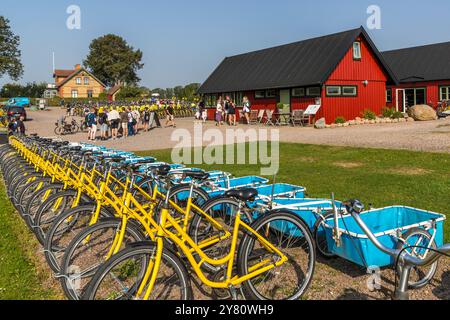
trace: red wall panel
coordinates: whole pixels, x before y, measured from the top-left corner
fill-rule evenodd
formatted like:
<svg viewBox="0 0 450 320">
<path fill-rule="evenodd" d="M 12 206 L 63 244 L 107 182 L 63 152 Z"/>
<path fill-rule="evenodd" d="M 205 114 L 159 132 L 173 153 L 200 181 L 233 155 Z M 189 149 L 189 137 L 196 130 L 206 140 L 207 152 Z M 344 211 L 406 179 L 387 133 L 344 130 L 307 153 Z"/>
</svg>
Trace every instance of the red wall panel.
<svg viewBox="0 0 450 320">
<path fill-rule="evenodd" d="M 397 96 L 396 95 L 396 89 L 419 88 L 426 88 L 426 98 L 427 104 L 435 108 L 437 107 L 439 100 L 440 102 L 439 91 L 441 86 L 450 86 L 450 80 L 443 81 L 420 82 L 412 83 L 407 83 L 401 84 L 397 86 L 392 87 L 392 102 L 386 104 L 391 107 L 396 107 Z M 401 111 L 403 110 L 398 110 Z"/>
<path fill-rule="evenodd" d="M 326 92 L 324 87 L 322 94 L 322 107 L 316 118 L 325 117 L 327 123 L 333 123 L 337 117 L 343 117 L 348 120 L 360 117 L 365 109 L 369 109 L 380 115 L 386 104 L 386 84 L 388 77 L 383 68 L 370 48 L 364 39 L 359 39 L 361 43 L 362 60 L 353 60 L 353 47 L 348 51 L 342 60 L 326 82 L 325 85 L 350 85 L 357 86 L 358 90 L 356 97 L 327 97 Z M 368 81 L 367 86 L 362 82 Z"/>
</svg>

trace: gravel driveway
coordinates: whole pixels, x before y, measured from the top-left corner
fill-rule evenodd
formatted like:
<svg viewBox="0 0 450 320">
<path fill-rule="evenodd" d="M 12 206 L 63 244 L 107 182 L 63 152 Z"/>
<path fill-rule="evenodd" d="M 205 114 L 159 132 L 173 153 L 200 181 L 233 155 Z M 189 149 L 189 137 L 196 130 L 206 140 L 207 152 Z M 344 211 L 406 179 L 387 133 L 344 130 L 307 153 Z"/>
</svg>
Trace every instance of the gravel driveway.
<svg viewBox="0 0 450 320">
<path fill-rule="evenodd" d="M 376 148 L 399 149 L 446 153 L 450 153 L 450 119 L 425 122 L 413 122 L 393 124 L 379 124 L 342 128 L 318 130 L 313 128 L 283 127 L 279 128 L 281 142 L 288 142 L 312 144 Z M 172 148 L 178 144 L 171 139 L 174 128 L 164 128 L 154 130 L 148 133 L 142 133 L 135 137 L 124 140 L 102 142 L 98 144 L 127 151 L 142 151 Z M 58 108 L 53 108 L 49 111 L 29 112 L 30 116 L 33 120 L 26 123 L 28 133 L 37 133 L 42 136 L 54 136 L 55 121 L 65 112 Z M 177 124 L 177 129 L 183 129 L 192 134 L 194 130 L 194 119 L 178 119 Z M 86 141 L 87 134 L 77 134 L 63 137 L 75 142 Z M 209 122 L 203 126 L 203 131 L 210 129 L 217 129 L 213 123 Z M 224 133 L 231 127 L 225 126 L 219 129 Z M 249 127 L 241 125 L 236 129 L 245 129 Z M 268 128 L 263 126 L 249 126 L 253 128 Z M 273 126 L 268 129 L 273 131 Z"/>
</svg>

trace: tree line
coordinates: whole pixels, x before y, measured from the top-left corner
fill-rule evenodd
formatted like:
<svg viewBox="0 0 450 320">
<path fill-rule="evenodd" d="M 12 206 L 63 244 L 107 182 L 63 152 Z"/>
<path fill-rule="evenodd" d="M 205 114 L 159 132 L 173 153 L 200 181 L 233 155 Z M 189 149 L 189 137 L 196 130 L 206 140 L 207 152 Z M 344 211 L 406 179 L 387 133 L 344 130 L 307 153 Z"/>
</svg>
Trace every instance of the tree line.
<svg viewBox="0 0 450 320">
<path fill-rule="evenodd" d="M 142 62 L 143 57 L 143 53 L 140 49 L 136 49 L 129 45 L 126 40 L 119 36 L 112 34 L 108 34 L 93 40 L 89 46 L 89 52 L 82 65 L 93 74 L 108 87 L 112 87 L 116 85 L 122 85 L 122 89 L 118 95 L 118 99 L 136 99 L 142 97 L 148 97 L 154 93 L 158 93 L 162 99 L 172 99 L 172 98 L 193 100 L 200 85 L 197 83 L 192 83 L 185 86 L 177 86 L 173 88 L 159 88 L 151 89 L 139 86 L 140 79 L 137 73 L 145 66 Z M 14 81 L 19 80 L 23 74 L 23 66 L 21 60 L 20 41 L 20 37 L 14 34 L 9 24 L 9 20 L 0 15 L 0 78 L 7 75 Z M 0 91 L 0 96 L 6 98 L 18 96 L 24 96 L 33 98 L 37 98 L 42 96 L 46 88 L 46 84 L 33 82 L 25 85 L 15 84 L 6 84 Z M 106 98 L 106 92 L 101 96 Z"/>
</svg>

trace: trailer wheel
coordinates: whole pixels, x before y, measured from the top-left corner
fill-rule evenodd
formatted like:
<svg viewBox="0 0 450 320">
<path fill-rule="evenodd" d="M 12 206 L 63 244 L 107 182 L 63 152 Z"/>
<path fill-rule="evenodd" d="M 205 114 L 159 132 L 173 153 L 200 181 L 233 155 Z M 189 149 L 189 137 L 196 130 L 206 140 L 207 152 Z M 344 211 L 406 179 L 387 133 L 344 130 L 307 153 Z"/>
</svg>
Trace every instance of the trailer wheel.
<svg viewBox="0 0 450 320">
<path fill-rule="evenodd" d="M 406 232 L 402 237 L 404 241 L 399 241 L 397 248 L 399 250 L 409 247 L 415 246 L 424 247 L 429 247 L 433 249 L 437 249 L 436 242 L 430 243 L 432 239 L 432 235 L 427 231 L 423 229 L 419 228 L 413 228 Z M 434 277 L 437 271 L 438 261 L 430 266 L 422 267 L 412 267 L 411 272 L 409 284 L 410 289 L 419 289 L 424 287 L 429 284 Z M 418 258 L 426 252 L 426 250 L 421 248 L 410 248 L 405 250 L 411 255 L 413 255 Z M 401 268 L 399 265 L 398 270 L 398 274 L 401 274 Z M 428 254 L 432 254 L 429 251 Z"/>
<path fill-rule="evenodd" d="M 334 213 L 331 211 L 323 215 L 319 216 L 319 217 L 315 224 L 313 228 L 313 234 L 317 251 L 320 255 L 321 256 L 326 259 L 331 259 L 336 257 L 336 255 L 332 254 L 328 248 L 327 240 L 326 238 L 324 226 L 325 221 L 333 217 Z"/>
</svg>

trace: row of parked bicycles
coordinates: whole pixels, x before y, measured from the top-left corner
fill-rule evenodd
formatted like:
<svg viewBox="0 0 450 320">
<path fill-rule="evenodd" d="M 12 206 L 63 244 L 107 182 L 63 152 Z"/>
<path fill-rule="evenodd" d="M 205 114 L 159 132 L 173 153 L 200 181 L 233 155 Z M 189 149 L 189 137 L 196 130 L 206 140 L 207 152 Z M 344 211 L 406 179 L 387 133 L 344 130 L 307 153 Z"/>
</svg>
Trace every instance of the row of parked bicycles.
<svg viewBox="0 0 450 320">
<path fill-rule="evenodd" d="M 438 259 L 450 251 L 450 245 L 443 245 L 443 231 L 444 215 L 407 207 L 393 207 L 366 211 L 358 200 L 342 202 L 331 199 L 308 199 L 305 187 L 281 183 L 270 184 L 268 180 L 257 176 L 239 177 L 220 171 L 210 171 L 159 162 L 153 157 L 139 157 L 133 154 L 87 144 L 78 144 L 32 136 L 20 137 L 12 136 L 9 144 L 0 148 L 1 168 L 8 196 L 19 213 L 43 247 L 46 260 L 58 279 L 68 299 L 105 300 L 188 300 L 194 298 L 192 283 L 194 279 L 202 288 L 195 298 L 269 300 L 298 300 L 305 294 L 313 278 L 317 253 L 328 259 L 337 256 L 363 266 L 394 266 L 399 276 L 395 297 L 407 300 L 409 288 L 420 288 L 428 284 L 435 275 Z"/>
</svg>

